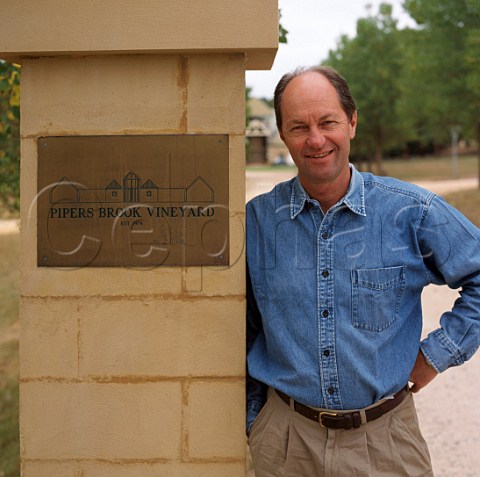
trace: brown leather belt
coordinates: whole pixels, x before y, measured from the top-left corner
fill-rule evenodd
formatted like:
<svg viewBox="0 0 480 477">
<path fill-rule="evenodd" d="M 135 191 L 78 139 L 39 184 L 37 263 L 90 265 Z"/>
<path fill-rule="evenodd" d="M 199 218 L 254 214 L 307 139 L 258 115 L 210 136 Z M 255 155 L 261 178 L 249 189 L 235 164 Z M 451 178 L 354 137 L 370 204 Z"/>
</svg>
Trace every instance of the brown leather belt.
<svg viewBox="0 0 480 477">
<path fill-rule="evenodd" d="M 275 390 L 279 397 L 290 406 L 292 402 L 292 406 L 295 411 L 307 418 L 320 423 L 322 427 L 336 430 L 341 429 L 347 430 L 359 428 L 362 424 L 361 414 L 360 411 L 345 412 L 343 411 L 319 411 L 293 400 L 288 396 L 279 390 Z M 393 398 L 386 400 L 373 407 L 363 410 L 365 414 L 366 422 L 369 422 L 379 418 L 400 404 L 404 400 L 408 393 L 408 385 L 393 396 Z"/>
</svg>

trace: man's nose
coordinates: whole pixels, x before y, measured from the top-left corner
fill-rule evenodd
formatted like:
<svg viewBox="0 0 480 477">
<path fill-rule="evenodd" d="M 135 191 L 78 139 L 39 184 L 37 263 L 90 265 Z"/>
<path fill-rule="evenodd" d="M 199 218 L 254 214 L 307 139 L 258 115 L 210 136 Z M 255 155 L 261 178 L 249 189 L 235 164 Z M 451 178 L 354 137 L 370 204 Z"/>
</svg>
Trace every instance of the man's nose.
<svg viewBox="0 0 480 477">
<path fill-rule="evenodd" d="M 307 139 L 307 143 L 308 147 L 313 148 L 318 148 L 322 147 L 325 142 L 325 137 L 323 133 L 317 128 L 311 128 L 308 135 Z"/>
</svg>

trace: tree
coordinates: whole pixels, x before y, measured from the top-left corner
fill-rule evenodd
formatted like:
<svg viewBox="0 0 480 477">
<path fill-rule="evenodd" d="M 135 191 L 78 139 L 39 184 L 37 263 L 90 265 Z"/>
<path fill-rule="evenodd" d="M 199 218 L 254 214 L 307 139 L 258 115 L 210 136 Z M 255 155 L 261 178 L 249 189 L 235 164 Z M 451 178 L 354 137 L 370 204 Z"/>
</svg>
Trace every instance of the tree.
<svg viewBox="0 0 480 477">
<path fill-rule="evenodd" d="M 402 71 L 398 81 L 400 93 L 397 105 L 397 112 L 403 135 L 411 145 L 415 145 L 415 152 L 422 154 L 428 144 L 432 144 L 434 138 L 439 136 L 435 134 L 435 129 L 432 125 L 431 117 L 435 108 L 436 98 L 430 94 L 430 87 L 427 80 L 421 78 L 421 72 L 428 63 L 429 59 L 423 48 L 425 41 L 425 34 L 422 30 L 414 29 L 405 29 L 400 32 L 399 43 L 402 54 Z"/>
<path fill-rule="evenodd" d="M 368 158 L 373 158 L 378 173 L 385 173 L 382 164 L 383 150 L 397 142 L 400 129 L 397 120 L 396 110 L 399 93 L 398 75 L 401 69 L 400 52 L 398 44 L 397 22 L 392 16 L 392 6 L 386 3 L 382 3 L 376 16 L 370 15 L 357 21 L 357 35 L 353 39 L 343 36 L 338 43 L 336 50 L 329 52 L 328 59 L 324 62 L 335 68 L 346 78 L 349 83 L 359 111 L 359 121 L 356 139 L 352 145 L 352 156 L 364 156 Z"/>
<path fill-rule="evenodd" d="M 20 70 L 18 66 L 0 60 L 0 204 L 11 212 L 18 210 L 19 206 L 19 186 L 20 164 L 20 140 L 19 136 L 20 104 Z"/>
<path fill-rule="evenodd" d="M 437 141 L 448 141 L 452 128 L 460 128 L 465 137 L 476 135 L 479 146 L 479 172 L 480 170 L 480 61 L 478 53 L 480 49 L 480 2 L 476 0 L 405 0 L 404 6 L 419 26 L 422 44 L 417 54 L 422 55 L 422 61 L 418 61 L 418 68 L 415 74 L 417 81 L 429 85 L 422 103 L 428 112 L 430 130 Z"/>
</svg>

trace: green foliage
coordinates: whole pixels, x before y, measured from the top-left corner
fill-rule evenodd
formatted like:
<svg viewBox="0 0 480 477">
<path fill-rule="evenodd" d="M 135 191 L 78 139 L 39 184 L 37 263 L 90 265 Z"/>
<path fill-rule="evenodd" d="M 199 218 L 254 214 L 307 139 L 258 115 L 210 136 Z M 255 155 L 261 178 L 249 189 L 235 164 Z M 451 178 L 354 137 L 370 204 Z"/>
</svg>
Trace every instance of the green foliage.
<svg viewBox="0 0 480 477">
<path fill-rule="evenodd" d="M 288 30 L 285 29 L 279 21 L 279 43 L 287 43 L 287 40 Z M 281 19 L 282 13 L 281 15 L 281 10 L 279 10 L 279 20 Z"/>
<path fill-rule="evenodd" d="M 425 51 L 422 47 L 426 41 L 424 31 L 409 29 L 401 32 L 399 36 L 399 43 L 402 53 L 402 62 L 401 73 L 398 78 L 398 82 L 400 93 L 397 106 L 398 119 L 400 123 L 403 135 L 408 141 L 424 144 L 428 143 L 431 138 L 440 136 L 443 140 L 444 129 L 440 130 L 439 134 L 435 135 L 435 130 L 433 125 L 432 116 L 437 99 L 431 95 L 431 89 L 429 83 L 421 78 L 421 71 L 428 65 L 429 59 Z"/>
<path fill-rule="evenodd" d="M 480 2 L 476 0 L 404 0 L 404 7 L 417 23 L 417 27 L 398 30 L 390 4 L 382 3 L 376 15 L 369 15 L 357 21 L 357 35 L 353 38 L 343 36 L 325 61 L 345 76 L 349 83 L 358 106 L 359 118 L 357 137 L 352 146 L 352 156 L 378 157 L 381 150 L 395 150 L 400 153 L 410 150 L 420 153 L 428 147 L 438 150 L 450 145 L 452 128 L 460 129 L 462 139 L 480 138 Z"/>
<path fill-rule="evenodd" d="M 20 150 L 19 126 L 20 116 L 20 71 L 19 67 L 0 60 L 0 204 L 10 212 L 18 210 L 19 205 Z"/>
<path fill-rule="evenodd" d="M 468 67 L 467 86 L 471 92 L 475 92 L 480 95 L 480 27 L 470 32 L 465 43 L 465 57 Z"/>
<path fill-rule="evenodd" d="M 480 3 L 476 0 L 405 0 L 405 8 L 418 24 L 419 28 L 413 40 L 415 47 L 410 49 L 406 67 L 415 64 L 415 70 L 409 68 L 410 80 L 415 79 L 417 84 L 428 85 L 428 89 L 422 88 L 422 106 L 429 117 L 427 130 L 432 139 L 440 143 L 449 143 L 451 127 L 460 127 L 464 137 L 472 137 L 480 117 L 480 92 L 478 85 L 480 74 L 480 62 L 478 56 L 480 37 Z M 414 114 L 413 106 L 408 113 Z M 409 87 L 413 89 L 413 83 Z"/>
<path fill-rule="evenodd" d="M 460 28 L 474 26 L 478 27 L 478 17 L 480 14 L 480 5 L 477 0 L 404 0 L 404 6 L 406 10 L 419 25 L 447 27 L 454 28 L 458 27 Z"/>
<path fill-rule="evenodd" d="M 357 138 L 353 145 L 352 154 L 373 157 L 379 162 L 385 147 L 391 146 L 398 137 L 398 127 L 396 119 L 396 106 L 399 95 L 398 72 L 401 66 L 398 39 L 397 21 L 392 18 L 392 6 L 382 3 L 376 16 L 368 16 L 357 21 L 357 35 L 353 39 L 343 36 L 340 40 L 335 51 L 330 51 L 329 56 L 326 63 L 337 69 L 348 81 L 357 104 L 357 108 L 359 112 L 359 122 L 357 130 Z"/>
</svg>

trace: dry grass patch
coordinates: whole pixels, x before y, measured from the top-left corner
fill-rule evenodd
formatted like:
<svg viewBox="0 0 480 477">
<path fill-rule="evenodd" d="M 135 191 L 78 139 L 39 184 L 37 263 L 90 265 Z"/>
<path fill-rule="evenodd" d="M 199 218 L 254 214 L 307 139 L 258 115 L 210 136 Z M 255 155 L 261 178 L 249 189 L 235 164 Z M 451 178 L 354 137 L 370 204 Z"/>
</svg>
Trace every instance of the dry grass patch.
<svg viewBox="0 0 480 477">
<path fill-rule="evenodd" d="M 480 189 L 471 189 L 452 193 L 445 196 L 445 200 L 459 210 L 472 222 L 478 227 L 480 228 Z"/>
</svg>

